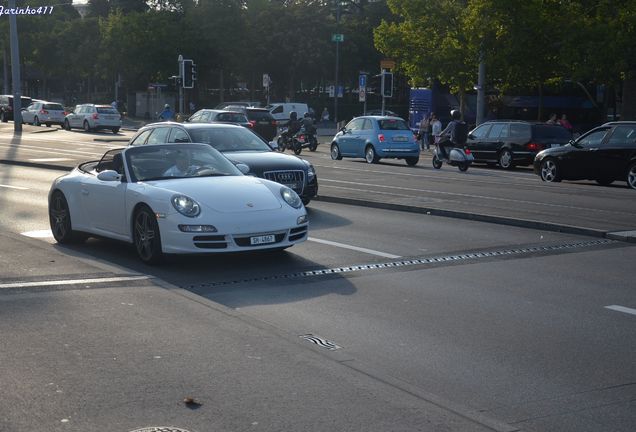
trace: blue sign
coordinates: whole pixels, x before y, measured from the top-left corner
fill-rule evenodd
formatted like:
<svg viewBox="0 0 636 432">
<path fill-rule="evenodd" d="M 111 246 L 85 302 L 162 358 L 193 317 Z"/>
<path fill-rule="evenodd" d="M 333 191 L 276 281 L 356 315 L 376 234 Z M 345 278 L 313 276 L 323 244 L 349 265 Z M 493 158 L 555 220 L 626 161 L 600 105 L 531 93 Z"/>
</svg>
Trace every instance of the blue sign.
<svg viewBox="0 0 636 432">
<path fill-rule="evenodd" d="M 367 75 L 362 74 L 360 75 L 359 76 L 359 87 L 366 87 Z"/>
</svg>

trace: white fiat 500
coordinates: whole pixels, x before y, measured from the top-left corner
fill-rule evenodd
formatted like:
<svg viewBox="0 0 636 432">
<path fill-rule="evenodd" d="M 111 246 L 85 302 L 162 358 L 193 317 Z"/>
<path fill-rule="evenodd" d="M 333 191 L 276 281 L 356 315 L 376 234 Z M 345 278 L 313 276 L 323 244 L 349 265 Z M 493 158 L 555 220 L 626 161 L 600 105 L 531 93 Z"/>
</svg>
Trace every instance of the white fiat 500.
<svg viewBox="0 0 636 432">
<path fill-rule="evenodd" d="M 49 192 L 49 213 L 51 229 L 59 244 L 82 241 L 91 235 L 107 237 L 132 243 L 140 259 L 150 265 L 159 262 L 165 254 L 185 254 L 231 252 L 268 249 L 281 250 L 307 240 L 308 222 L 306 211 L 299 196 L 291 189 L 276 182 L 245 175 L 249 167 L 241 164 L 236 166 L 209 145 L 180 143 L 142 146 L 110 150 L 100 160 L 82 163 L 70 173 L 55 180 Z"/>
</svg>

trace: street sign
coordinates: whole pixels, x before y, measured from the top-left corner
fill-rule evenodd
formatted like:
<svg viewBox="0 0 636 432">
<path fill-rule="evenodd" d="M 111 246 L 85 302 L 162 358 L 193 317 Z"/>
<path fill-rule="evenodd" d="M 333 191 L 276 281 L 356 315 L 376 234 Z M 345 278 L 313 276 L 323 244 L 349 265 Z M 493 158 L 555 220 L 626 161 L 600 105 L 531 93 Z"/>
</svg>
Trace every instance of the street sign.
<svg viewBox="0 0 636 432">
<path fill-rule="evenodd" d="M 329 87 L 328 85 L 329 97 L 334 97 L 335 95 L 335 89 L 333 85 L 330 85 Z"/>
<path fill-rule="evenodd" d="M 393 70 L 395 67 L 395 61 L 391 59 L 382 59 L 380 63 L 380 68 L 383 69 Z"/>
<path fill-rule="evenodd" d="M 344 35 L 342 34 L 332 34 L 331 39 L 332 42 L 343 42 L 344 40 Z"/>
<path fill-rule="evenodd" d="M 362 87 L 366 87 L 367 77 L 367 75 L 365 74 L 360 74 L 359 77 L 359 86 Z"/>
<path fill-rule="evenodd" d="M 365 87 L 359 87 L 359 102 L 365 102 L 366 100 L 366 91 Z"/>
<path fill-rule="evenodd" d="M 339 98 L 343 98 L 344 94 L 344 87 L 343 85 L 339 85 L 337 89 L 337 97 Z"/>
</svg>

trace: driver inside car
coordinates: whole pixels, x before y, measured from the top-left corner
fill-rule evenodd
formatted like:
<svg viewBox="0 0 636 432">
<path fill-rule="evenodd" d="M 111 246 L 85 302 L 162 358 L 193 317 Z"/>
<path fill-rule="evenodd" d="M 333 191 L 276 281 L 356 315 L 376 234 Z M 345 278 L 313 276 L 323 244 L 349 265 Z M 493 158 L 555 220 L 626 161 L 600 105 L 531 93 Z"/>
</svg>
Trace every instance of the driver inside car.
<svg viewBox="0 0 636 432">
<path fill-rule="evenodd" d="M 193 175 L 199 167 L 191 164 L 190 155 L 186 152 L 182 151 L 178 151 L 176 156 L 175 165 L 167 169 L 163 174 L 163 176 L 168 177 L 183 177 Z"/>
</svg>

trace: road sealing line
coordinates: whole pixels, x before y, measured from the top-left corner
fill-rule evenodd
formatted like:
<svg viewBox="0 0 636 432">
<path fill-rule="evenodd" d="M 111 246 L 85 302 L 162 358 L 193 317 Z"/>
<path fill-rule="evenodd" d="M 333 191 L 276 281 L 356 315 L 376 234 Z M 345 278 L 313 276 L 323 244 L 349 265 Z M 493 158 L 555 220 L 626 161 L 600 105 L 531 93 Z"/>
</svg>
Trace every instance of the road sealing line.
<svg viewBox="0 0 636 432">
<path fill-rule="evenodd" d="M 383 257 L 393 259 L 401 258 L 401 256 L 390 254 L 383 252 L 377 251 L 370 249 L 359 247 L 332 241 L 309 237 L 308 240 L 311 241 L 324 244 L 352 250 L 369 254 Z"/>
<path fill-rule="evenodd" d="M 611 305 L 609 306 L 605 306 L 606 309 L 608 309 L 633 315 L 636 315 L 636 309 L 626 307 L 618 305 Z"/>
<path fill-rule="evenodd" d="M 57 280 L 52 280 L 32 282 L 21 282 L 0 284 L 0 289 L 7 288 L 18 288 L 39 287 L 48 286 L 69 285 L 86 284 L 105 283 L 124 282 L 142 280 L 147 280 L 151 278 L 150 276 L 145 275 L 141 276 L 112 277 L 104 278 L 79 279 Z"/>
</svg>

